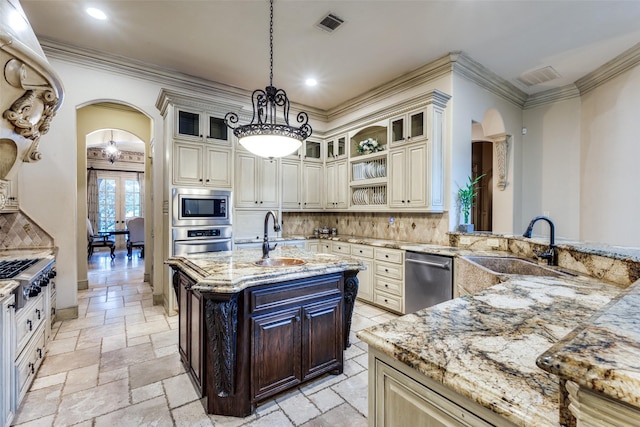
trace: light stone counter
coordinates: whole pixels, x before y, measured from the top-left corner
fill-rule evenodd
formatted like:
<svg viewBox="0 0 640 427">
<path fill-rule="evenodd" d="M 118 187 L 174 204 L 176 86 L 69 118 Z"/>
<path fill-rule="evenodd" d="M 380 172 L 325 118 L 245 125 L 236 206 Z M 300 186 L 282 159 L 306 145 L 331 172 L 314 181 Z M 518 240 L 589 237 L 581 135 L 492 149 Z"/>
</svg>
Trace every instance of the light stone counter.
<svg viewBox="0 0 640 427">
<path fill-rule="evenodd" d="M 372 347 L 409 366 L 460 394 L 467 397 L 520 426 L 557 426 L 559 418 L 559 378 L 536 367 L 536 357 L 584 322 L 621 292 L 621 288 L 584 277 L 561 279 L 530 276 L 514 276 L 509 280 L 476 294 L 455 299 L 359 332 L 358 337 Z"/>
<path fill-rule="evenodd" d="M 177 267 L 197 283 L 193 288 L 202 292 L 235 293 L 252 286 L 274 283 L 346 271 L 355 271 L 364 269 L 364 265 L 356 259 L 328 254 L 313 253 L 294 247 L 278 247 L 270 252 L 270 258 L 278 258 L 283 257 L 304 259 L 304 264 L 285 267 L 269 267 L 255 265 L 255 262 L 261 259 L 263 251 L 255 249 L 249 249 L 171 257 L 165 262 L 170 265 Z"/>
<path fill-rule="evenodd" d="M 587 323 L 554 345 L 538 358 L 538 366 L 544 370 L 559 376 L 563 379 L 572 381 L 579 385 L 640 408 L 640 280 L 616 298 Z"/>
<path fill-rule="evenodd" d="M 20 259 L 41 258 L 53 258 L 56 251 L 54 248 L 38 248 L 36 249 L 27 249 L 5 250 L 0 251 L 0 260 L 7 261 Z M 0 300 L 9 294 L 19 285 L 18 281 L 8 279 L 6 280 L 0 280 Z"/>
</svg>

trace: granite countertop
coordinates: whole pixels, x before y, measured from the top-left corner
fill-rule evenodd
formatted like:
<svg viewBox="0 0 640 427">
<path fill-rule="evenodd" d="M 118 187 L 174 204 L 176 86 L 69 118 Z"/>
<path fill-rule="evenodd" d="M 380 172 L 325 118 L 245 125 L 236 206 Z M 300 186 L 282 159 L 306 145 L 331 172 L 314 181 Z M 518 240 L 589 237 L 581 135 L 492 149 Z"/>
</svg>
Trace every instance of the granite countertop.
<svg viewBox="0 0 640 427">
<path fill-rule="evenodd" d="M 586 321 L 600 308 L 606 305 L 621 292 L 621 288 L 586 277 L 558 278 L 513 275 L 511 279 L 473 295 L 457 298 L 377 326 L 358 332 L 357 336 L 372 347 L 392 357 L 508 419 L 518 426 L 557 426 L 559 418 L 559 379 L 555 376 L 536 367 L 536 357 Z"/>
<path fill-rule="evenodd" d="M 9 296 L 12 291 L 19 285 L 19 282 L 12 280 L 0 280 L 0 301 L 2 301 L 5 297 Z"/>
<path fill-rule="evenodd" d="M 583 387 L 602 393 L 610 397 L 640 408 L 640 320 L 638 316 L 640 312 L 640 280 L 622 293 L 585 324 L 558 342 L 538 358 L 538 366 L 544 370 L 576 383 Z"/>
<path fill-rule="evenodd" d="M 284 267 L 274 267 L 258 266 L 254 263 L 262 258 L 262 249 L 248 249 L 181 256 L 175 256 L 168 259 L 165 263 L 179 268 L 192 279 L 196 281 L 196 285 L 191 288 L 206 292 L 231 293 L 238 292 L 248 287 L 334 273 L 364 269 L 364 265 L 358 260 L 349 257 L 309 252 L 295 247 L 278 247 L 270 252 L 270 258 L 290 257 L 303 259 L 306 263 L 299 265 Z"/>
</svg>

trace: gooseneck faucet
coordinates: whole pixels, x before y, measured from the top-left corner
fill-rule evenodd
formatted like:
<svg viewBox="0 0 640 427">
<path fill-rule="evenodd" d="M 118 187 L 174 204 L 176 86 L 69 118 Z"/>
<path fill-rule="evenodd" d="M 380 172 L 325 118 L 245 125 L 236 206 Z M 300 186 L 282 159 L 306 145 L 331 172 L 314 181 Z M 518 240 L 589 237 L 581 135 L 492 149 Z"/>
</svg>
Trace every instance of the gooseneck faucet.
<svg viewBox="0 0 640 427">
<path fill-rule="evenodd" d="M 263 259 L 269 258 L 269 251 L 276 249 L 277 243 L 270 247 L 268 237 L 268 225 L 269 217 L 272 216 L 274 224 L 274 231 L 278 232 L 282 229 L 278 221 L 277 215 L 272 209 L 266 213 L 264 223 L 264 238 L 262 246 Z"/>
<path fill-rule="evenodd" d="M 555 228 L 554 224 L 551 219 L 545 216 L 538 216 L 532 219 L 522 237 L 531 238 L 533 228 L 536 222 L 540 220 L 544 220 L 549 224 L 550 228 L 550 239 L 549 250 L 545 252 L 539 252 L 534 250 L 534 252 L 539 258 L 547 260 L 548 265 L 557 265 L 557 258 L 555 242 Z"/>
</svg>

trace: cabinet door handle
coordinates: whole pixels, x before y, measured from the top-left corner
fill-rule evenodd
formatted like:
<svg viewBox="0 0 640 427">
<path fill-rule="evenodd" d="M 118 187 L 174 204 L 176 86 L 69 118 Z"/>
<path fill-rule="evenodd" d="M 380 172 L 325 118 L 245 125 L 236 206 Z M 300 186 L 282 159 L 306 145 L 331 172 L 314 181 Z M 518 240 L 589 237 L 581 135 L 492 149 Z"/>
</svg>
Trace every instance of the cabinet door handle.
<svg viewBox="0 0 640 427">
<path fill-rule="evenodd" d="M 389 269 L 385 268 L 385 272 L 388 272 L 388 270 Z"/>
<path fill-rule="evenodd" d="M 28 366 L 30 368 L 31 372 L 31 374 L 34 374 L 35 372 L 35 367 L 33 363 L 29 363 Z"/>
<path fill-rule="evenodd" d="M 388 284 L 385 284 L 385 288 L 388 288 L 389 287 Z"/>
<path fill-rule="evenodd" d="M 260 201 L 260 204 L 263 204 L 263 201 Z"/>
<path fill-rule="evenodd" d="M 206 179 L 206 182 L 210 182 L 210 179 Z"/>
<path fill-rule="evenodd" d="M 42 350 L 41 348 L 37 348 L 37 350 L 38 358 L 42 358 Z"/>
<path fill-rule="evenodd" d="M 38 309 L 36 309 L 36 312 L 38 320 L 42 319 L 41 318 L 41 311 Z"/>
<path fill-rule="evenodd" d="M 410 203 L 410 200 L 407 200 L 407 203 Z"/>
<path fill-rule="evenodd" d="M 384 257 L 389 258 L 389 255 L 387 254 L 384 255 L 386 256 Z"/>
<path fill-rule="evenodd" d="M 32 331 L 32 322 L 29 318 L 27 321 L 28 328 L 29 326 L 29 331 Z"/>
<path fill-rule="evenodd" d="M 199 179 L 199 182 L 202 182 L 203 180 L 204 179 Z"/>
</svg>

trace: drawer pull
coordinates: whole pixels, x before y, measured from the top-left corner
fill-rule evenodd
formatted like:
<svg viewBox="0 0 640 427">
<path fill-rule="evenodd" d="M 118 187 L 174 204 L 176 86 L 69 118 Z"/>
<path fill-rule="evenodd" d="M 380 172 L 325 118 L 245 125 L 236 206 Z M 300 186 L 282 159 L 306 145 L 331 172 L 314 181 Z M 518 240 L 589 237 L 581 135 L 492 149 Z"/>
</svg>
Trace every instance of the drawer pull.
<svg viewBox="0 0 640 427">
<path fill-rule="evenodd" d="M 388 303 L 388 300 L 386 298 L 384 299 L 385 303 Z"/>
<path fill-rule="evenodd" d="M 32 331 L 32 323 L 31 319 L 28 319 L 27 322 L 28 328 L 29 326 L 29 331 Z"/>
<path fill-rule="evenodd" d="M 41 318 L 41 311 L 38 309 L 36 309 L 36 312 L 38 320 L 42 319 Z"/>
<path fill-rule="evenodd" d="M 30 368 L 31 372 L 31 374 L 34 374 L 35 372 L 35 367 L 33 363 L 29 363 L 28 366 Z"/>
<path fill-rule="evenodd" d="M 388 284 L 385 284 L 385 288 L 388 288 L 389 287 Z"/>
<path fill-rule="evenodd" d="M 37 348 L 37 350 L 38 358 L 42 358 L 42 350 L 41 348 Z"/>
<path fill-rule="evenodd" d="M 385 268 L 385 272 L 388 272 L 388 270 L 389 269 Z"/>
<path fill-rule="evenodd" d="M 384 257 L 389 258 L 389 255 L 387 254 L 384 255 L 386 256 Z"/>
</svg>

